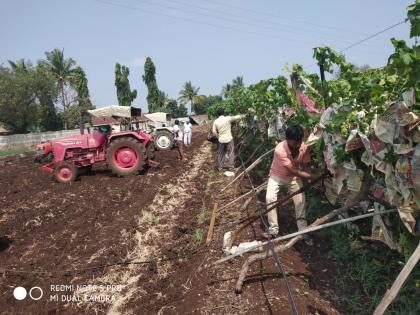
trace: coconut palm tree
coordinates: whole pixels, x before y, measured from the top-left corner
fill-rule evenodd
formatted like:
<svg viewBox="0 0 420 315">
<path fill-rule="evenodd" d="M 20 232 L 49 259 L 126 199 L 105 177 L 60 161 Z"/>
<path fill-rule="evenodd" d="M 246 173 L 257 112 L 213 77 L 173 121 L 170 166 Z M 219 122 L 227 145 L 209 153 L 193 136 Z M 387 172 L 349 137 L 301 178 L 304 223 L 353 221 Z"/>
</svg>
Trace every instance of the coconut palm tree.
<svg viewBox="0 0 420 315">
<path fill-rule="evenodd" d="M 46 60 L 41 60 L 39 65 L 45 66 L 53 75 L 57 81 L 58 86 L 60 91 L 63 110 L 67 109 L 69 105 L 66 100 L 65 89 L 71 80 L 75 73 L 75 69 L 76 61 L 71 58 L 65 59 L 64 56 L 64 50 L 60 50 L 56 48 L 50 52 L 45 52 Z M 65 129 L 67 129 L 67 122 L 65 122 Z"/>
<path fill-rule="evenodd" d="M 237 77 L 233 79 L 231 83 L 228 83 L 224 86 L 223 86 L 221 94 L 222 97 L 227 98 L 230 96 L 233 91 L 244 87 L 243 76 L 237 76 Z"/>
<path fill-rule="evenodd" d="M 222 90 L 221 95 L 223 98 L 227 98 L 230 94 L 232 90 L 232 85 L 228 83 L 224 86 L 223 86 Z"/>
<path fill-rule="evenodd" d="M 180 100 L 182 104 L 187 104 L 185 103 L 190 102 L 191 108 L 191 113 L 195 112 L 194 108 L 194 104 L 195 104 L 202 101 L 203 97 L 204 96 L 198 95 L 199 87 L 195 88 L 192 84 L 190 80 L 184 84 L 183 88 L 179 93 L 180 95 L 179 100 Z"/>
<path fill-rule="evenodd" d="M 22 71 L 20 72 L 25 72 L 30 69 L 32 68 L 32 64 L 30 60 L 25 61 L 25 59 L 21 58 L 23 59 L 20 59 L 15 62 L 8 60 L 10 67 L 13 71 L 17 72 Z"/>
<path fill-rule="evenodd" d="M 243 76 L 237 76 L 236 78 L 232 80 L 232 88 L 235 89 L 244 87 Z"/>
</svg>

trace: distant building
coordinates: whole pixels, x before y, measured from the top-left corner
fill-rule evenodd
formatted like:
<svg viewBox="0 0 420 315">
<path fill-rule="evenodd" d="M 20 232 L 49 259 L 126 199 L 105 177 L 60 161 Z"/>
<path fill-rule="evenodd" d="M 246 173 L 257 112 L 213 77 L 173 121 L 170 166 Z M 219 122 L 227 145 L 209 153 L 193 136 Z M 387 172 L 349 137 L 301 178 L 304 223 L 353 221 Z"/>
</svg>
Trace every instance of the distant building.
<svg viewBox="0 0 420 315">
<path fill-rule="evenodd" d="M 193 125 L 200 125 L 207 124 L 208 120 L 208 119 L 207 115 L 190 115 L 188 116 L 176 118 L 174 118 L 170 121 L 180 120 L 178 121 L 182 124 L 189 122 Z"/>
<path fill-rule="evenodd" d="M 0 123 L 0 135 L 6 135 L 12 133 L 2 125 Z"/>
</svg>

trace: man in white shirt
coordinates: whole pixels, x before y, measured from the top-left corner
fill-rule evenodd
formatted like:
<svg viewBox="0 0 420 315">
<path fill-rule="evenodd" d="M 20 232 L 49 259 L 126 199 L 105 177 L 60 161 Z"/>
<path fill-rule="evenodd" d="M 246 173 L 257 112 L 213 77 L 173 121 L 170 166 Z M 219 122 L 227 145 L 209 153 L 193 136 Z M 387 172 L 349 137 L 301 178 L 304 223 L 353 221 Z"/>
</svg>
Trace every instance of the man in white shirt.
<svg viewBox="0 0 420 315">
<path fill-rule="evenodd" d="M 184 144 L 188 146 L 191 145 L 192 135 L 192 125 L 189 121 L 185 124 L 184 129 Z"/>
<path fill-rule="evenodd" d="M 231 123 L 238 120 L 243 119 L 246 115 L 229 116 L 225 116 L 224 108 L 218 109 L 218 118 L 214 121 L 212 131 L 213 133 L 218 139 L 219 144 L 218 149 L 218 170 L 221 171 L 224 166 L 224 160 L 226 152 L 229 158 L 229 164 L 230 170 L 234 170 L 234 162 L 235 158 L 234 151 L 234 144 L 233 137 L 231 131 Z"/>
</svg>

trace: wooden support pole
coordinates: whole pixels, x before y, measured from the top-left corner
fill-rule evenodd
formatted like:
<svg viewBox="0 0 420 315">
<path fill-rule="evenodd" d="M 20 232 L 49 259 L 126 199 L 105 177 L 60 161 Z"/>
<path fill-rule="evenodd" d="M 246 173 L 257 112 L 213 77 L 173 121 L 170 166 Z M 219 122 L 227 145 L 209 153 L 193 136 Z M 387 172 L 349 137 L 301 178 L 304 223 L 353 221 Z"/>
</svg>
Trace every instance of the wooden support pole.
<svg viewBox="0 0 420 315">
<path fill-rule="evenodd" d="M 243 194 L 230 202 L 226 204 L 219 209 L 219 211 L 223 210 L 238 201 L 253 193 L 253 191 L 251 190 L 244 194 Z M 256 190 L 258 192 L 260 192 L 262 190 L 266 189 L 267 185 L 267 182 L 264 182 L 264 183 L 257 187 Z"/>
<path fill-rule="evenodd" d="M 212 212 L 212 214 L 209 227 L 207 236 L 206 240 L 206 244 L 207 246 L 210 244 L 213 234 L 214 227 L 216 218 L 218 203 L 217 205 L 217 201 L 214 205 Z"/>
<path fill-rule="evenodd" d="M 253 198 L 253 196 L 252 196 L 248 198 L 243 204 L 240 209 L 241 212 L 245 211 L 248 207 Z"/>
<path fill-rule="evenodd" d="M 258 145 L 253 152 L 252 154 L 251 152 L 251 156 L 250 154 L 247 160 L 246 160 L 244 164 L 246 165 L 247 164 L 250 162 L 258 150 L 262 145 L 262 143 Z"/>
<path fill-rule="evenodd" d="M 419 244 L 414 252 L 404 267 L 399 274 L 392 286 L 385 294 L 380 303 L 374 311 L 373 315 L 382 315 L 395 298 L 406 280 L 418 262 L 420 258 L 420 241 Z"/>
</svg>

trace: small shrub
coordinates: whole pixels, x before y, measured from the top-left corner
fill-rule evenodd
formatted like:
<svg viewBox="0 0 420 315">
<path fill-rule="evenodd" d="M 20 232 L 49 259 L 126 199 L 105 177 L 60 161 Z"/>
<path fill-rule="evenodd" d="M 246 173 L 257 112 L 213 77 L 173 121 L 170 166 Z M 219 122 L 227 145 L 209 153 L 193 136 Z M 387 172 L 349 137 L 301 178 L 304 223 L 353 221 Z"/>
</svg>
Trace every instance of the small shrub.
<svg viewBox="0 0 420 315">
<path fill-rule="evenodd" d="M 207 221 L 210 217 L 210 211 L 206 208 L 203 206 L 202 206 L 198 215 L 197 216 L 197 221 L 199 225 L 200 225 Z"/>
<path fill-rule="evenodd" d="M 142 214 L 140 218 L 139 219 L 139 223 L 141 224 L 145 223 L 152 224 L 156 224 L 159 222 L 159 218 L 151 212 L 150 211 L 142 210 Z"/>
<path fill-rule="evenodd" d="M 201 228 L 196 228 L 194 231 L 193 238 L 196 243 L 201 243 L 204 237 L 204 230 Z"/>
</svg>

